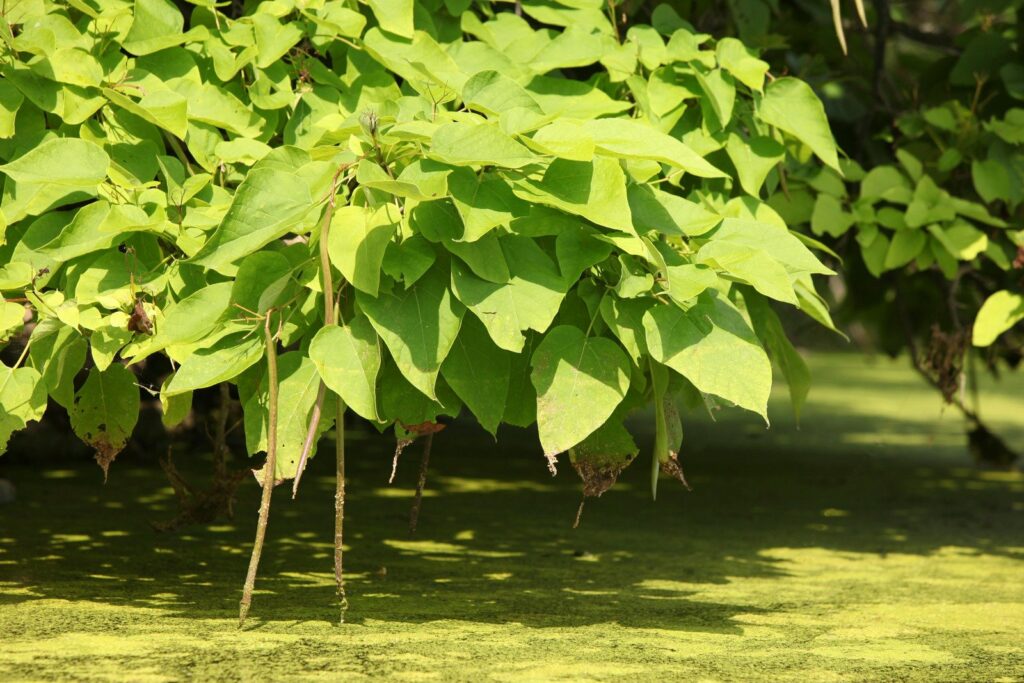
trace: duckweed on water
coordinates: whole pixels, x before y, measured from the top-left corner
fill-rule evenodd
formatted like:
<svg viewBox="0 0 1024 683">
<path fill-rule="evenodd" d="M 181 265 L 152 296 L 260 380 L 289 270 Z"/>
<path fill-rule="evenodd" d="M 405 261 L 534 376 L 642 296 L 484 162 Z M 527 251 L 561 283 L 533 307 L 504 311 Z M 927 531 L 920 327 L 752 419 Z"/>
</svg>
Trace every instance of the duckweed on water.
<svg viewBox="0 0 1024 683">
<path fill-rule="evenodd" d="M 1019 681 L 1024 670 L 1024 481 L 1019 474 L 978 472 L 968 467 L 961 427 L 950 414 L 939 419 L 935 396 L 900 365 L 842 357 L 815 358 L 818 381 L 801 431 L 780 417 L 769 431 L 741 416 L 723 416 L 713 430 L 690 418 L 685 462 L 694 493 L 668 487 L 650 504 L 642 471 L 585 508 L 581 528 L 570 530 L 579 494 L 570 476 L 549 479 L 542 456 L 514 433 L 504 434 L 497 454 L 488 435 L 456 425 L 437 439 L 429 497 L 415 538 L 406 531 L 409 496 L 377 495 L 391 470 L 387 443 L 366 439 L 352 455 L 350 624 L 335 626 L 331 566 L 330 499 L 333 493 L 327 458 L 310 472 L 307 491 L 294 503 L 282 500 L 269 528 L 259 612 L 245 631 L 237 631 L 237 578 L 244 572 L 259 490 L 247 482 L 235 523 L 188 529 L 178 536 L 154 534 L 146 521 L 173 510 L 173 497 L 154 462 L 125 462 L 110 478 L 131 477 L 132 486 L 100 486 L 91 463 L 54 462 L 52 470 L 14 463 L 4 473 L 19 485 L 19 502 L 0 510 L 0 678 L 7 680 L 70 678 L 89 680 L 351 680 L 369 676 L 394 680 L 568 680 Z M 985 410 L 1015 443 L 1024 442 L 1024 396 L 1019 385 L 987 390 Z M 415 464 L 406 463 L 394 485 L 411 493 L 417 476 Z M 857 413 L 839 414 L 839 403 L 859 406 Z M 783 395 L 774 414 L 784 416 Z"/>
</svg>

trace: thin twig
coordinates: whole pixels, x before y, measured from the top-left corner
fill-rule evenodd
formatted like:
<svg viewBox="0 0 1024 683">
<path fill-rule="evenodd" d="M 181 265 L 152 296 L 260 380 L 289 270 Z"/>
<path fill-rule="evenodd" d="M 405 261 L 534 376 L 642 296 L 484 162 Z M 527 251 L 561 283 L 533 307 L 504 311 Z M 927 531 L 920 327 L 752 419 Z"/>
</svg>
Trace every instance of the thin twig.
<svg viewBox="0 0 1024 683">
<path fill-rule="evenodd" d="M 328 241 L 331 223 L 336 205 L 336 195 L 340 176 L 350 165 L 344 163 L 336 171 L 333 177 L 326 210 L 321 222 L 319 240 L 319 252 L 324 302 L 324 326 L 334 325 L 336 321 L 333 284 L 328 245 Z M 309 456 L 315 443 L 326 395 L 326 385 L 321 381 L 318 390 L 317 399 L 313 410 L 293 483 L 292 499 L 296 497 Z"/>
<path fill-rule="evenodd" d="M 271 328 L 271 315 L 269 311 L 264 322 L 268 376 L 268 415 L 267 458 L 265 466 L 260 509 L 255 539 L 241 601 L 240 600 L 239 629 L 243 626 L 251 604 L 253 591 L 270 511 L 271 499 L 275 481 L 276 467 L 278 402 L 278 377 L 276 340 Z"/>
<path fill-rule="evenodd" d="M 346 408 L 344 403 L 339 396 L 337 402 L 336 427 L 336 479 L 335 512 L 334 567 L 337 593 L 340 612 L 339 622 L 344 623 L 348 605 L 344 582 L 343 566 L 344 552 L 343 548 L 345 493 L 345 430 L 344 417 Z"/>
<path fill-rule="evenodd" d="M 422 504 L 423 493 L 426 485 L 430 455 L 434 433 L 430 432 L 425 437 L 424 447 L 422 452 L 419 476 L 414 499 L 410 512 L 410 518 L 409 527 L 410 533 L 415 533 L 417 529 L 419 516 Z"/>
</svg>

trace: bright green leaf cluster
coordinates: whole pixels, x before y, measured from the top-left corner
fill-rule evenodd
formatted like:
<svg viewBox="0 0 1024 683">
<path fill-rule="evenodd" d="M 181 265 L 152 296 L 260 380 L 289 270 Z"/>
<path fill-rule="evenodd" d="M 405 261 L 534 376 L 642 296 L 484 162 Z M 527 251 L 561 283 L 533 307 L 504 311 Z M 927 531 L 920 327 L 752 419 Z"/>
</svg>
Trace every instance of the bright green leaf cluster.
<svg viewBox="0 0 1024 683">
<path fill-rule="evenodd" d="M 187 18 L 169 0 L 41 0 L 14 21 L 0 73 L 1 290 L 29 301 L 28 354 L 0 380 L 2 438 L 40 416 L 48 395 L 71 411 L 72 425 L 108 465 L 134 428 L 139 399 L 131 366 L 159 353 L 175 368 L 158 390 L 170 425 L 186 414 L 192 393 L 227 381 L 237 386 L 250 453 L 266 449 L 268 387 L 262 329 L 268 318 L 280 346 L 277 478 L 294 477 L 305 444 L 331 427 L 331 402 L 338 401 L 379 427 L 398 431 L 467 409 L 493 434 L 501 423 L 537 427 L 547 457 L 568 451 L 592 494 L 600 494 L 637 452 L 622 422 L 630 410 L 654 402 L 658 438 L 653 466 L 679 473 L 680 405 L 730 403 L 766 416 L 774 360 L 790 384 L 797 411 L 807 394 L 808 371 L 787 339 L 769 300 L 797 307 L 828 327 L 832 323 L 811 278 L 830 272 L 768 203 L 786 173 L 807 173 L 815 154 L 833 175 L 841 166 L 822 106 L 808 85 L 792 77 L 771 80 L 767 64 L 735 38 L 716 42 L 684 23 L 629 27 L 620 37 L 598 3 L 525 3 L 526 18 L 465 2 L 370 1 L 366 6 L 334 0 L 248 2 L 241 17 L 214 3 L 197 3 Z M 6 302 L 1 314 L 4 340 L 19 334 L 26 308 Z M 921 190 L 929 211 L 941 198 Z"/>
<path fill-rule="evenodd" d="M 792 222 L 808 221 L 813 234 L 836 239 L 851 233 L 867 271 L 878 279 L 892 272 L 925 273 L 938 270 L 945 279 L 989 292 L 968 304 L 956 303 L 968 322 L 987 296 L 993 297 L 978 317 L 974 343 L 986 347 L 1017 322 L 1015 306 L 1006 303 L 1018 295 L 1005 290 L 993 292 L 991 282 L 1011 281 L 1024 260 L 1024 232 L 1015 216 L 1024 202 L 1020 189 L 1024 180 L 1024 109 L 1010 108 L 1003 116 L 981 121 L 972 111 L 952 100 L 942 105 L 906 114 L 897 122 L 900 139 L 893 163 L 878 165 L 865 172 L 858 164 L 847 163 L 845 178 L 826 168 L 797 178 L 789 197 L 774 196 L 771 203 Z"/>
</svg>

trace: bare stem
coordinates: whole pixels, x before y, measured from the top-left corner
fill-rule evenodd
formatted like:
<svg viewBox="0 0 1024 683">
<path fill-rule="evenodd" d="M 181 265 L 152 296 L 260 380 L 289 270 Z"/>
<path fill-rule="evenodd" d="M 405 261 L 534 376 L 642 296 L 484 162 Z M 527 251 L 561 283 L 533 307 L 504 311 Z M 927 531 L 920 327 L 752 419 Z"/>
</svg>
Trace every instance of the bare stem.
<svg viewBox="0 0 1024 683">
<path fill-rule="evenodd" d="M 252 601 L 252 595 L 266 531 L 270 510 L 272 492 L 275 484 L 277 439 L 276 435 L 278 412 L 278 378 L 276 340 L 271 328 L 271 316 L 269 311 L 264 324 L 269 389 L 268 410 L 267 458 L 264 470 L 261 502 L 255 539 L 240 606 L 239 619 L 239 629 L 243 626 Z"/>
<path fill-rule="evenodd" d="M 293 483 L 292 500 L 297 496 L 298 488 L 309 456 L 315 443 L 318 429 L 322 414 L 322 410 L 326 395 L 326 386 L 321 380 L 318 390 L 317 398 L 311 413 L 310 421 Z"/>
<path fill-rule="evenodd" d="M 344 623 L 348 605 L 344 582 L 343 565 L 344 552 L 343 547 L 344 524 L 345 488 L 345 429 L 344 418 L 346 408 L 343 401 L 338 397 L 337 404 L 336 427 L 336 461 L 337 465 L 336 476 L 335 516 L 334 567 L 337 594 L 339 601 L 340 616 L 339 623 Z"/>
<path fill-rule="evenodd" d="M 328 246 L 329 233 L 336 202 L 337 185 L 341 174 L 349 165 L 341 165 L 333 177 L 327 206 L 321 222 L 319 240 L 319 252 L 324 300 L 324 326 L 334 325 L 336 321 L 333 281 Z M 321 381 L 319 387 L 316 402 L 313 410 L 293 483 L 292 499 L 295 498 L 310 454 L 315 443 L 326 395 L 326 385 Z"/>
<path fill-rule="evenodd" d="M 423 493 L 426 485 L 430 454 L 434 433 L 426 433 L 421 459 L 419 477 L 413 503 L 410 512 L 410 518 L 409 525 L 410 533 L 415 533 L 417 529 L 419 516 L 422 504 Z"/>
</svg>

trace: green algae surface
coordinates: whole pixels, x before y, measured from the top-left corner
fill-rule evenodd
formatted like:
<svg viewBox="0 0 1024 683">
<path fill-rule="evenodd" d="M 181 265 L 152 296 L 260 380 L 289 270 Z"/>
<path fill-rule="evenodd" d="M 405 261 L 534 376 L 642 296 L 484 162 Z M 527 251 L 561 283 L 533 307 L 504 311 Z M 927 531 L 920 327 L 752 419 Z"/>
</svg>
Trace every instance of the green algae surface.
<svg viewBox="0 0 1024 683">
<path fill-rule="evenodd" d="M 0 680 L 335 680 L 542 681 L 563 680 L 1024 681 L 1024 480 L 1019 474 L 976 471 L 969 462 L 961 422 L 902 363 L 822 354 L 811 359 L 816 381 L 799 430 L 788 415 L 785 394 L 773 397 L 771 430 L 737 411 L 687 419 L 683 460 L 692 494 L 664 479 L 656 504 L 649 499 L 646 467 L 637 465 L 604 497 L 587 503 L 580 528 L 572 530 L 580 485 L 564 461 L 559 478 L 550 479 L 533 434 L 502 432 L 500 446 L 474 427 L 455 424 L 435 438 L 430 480 L 417 535 L 407 533 L 408 508 L 418 469 L 416 445 L 407 450 L 390 488 L 390 445 L 384 437 L 358 432 L 349 444 L 350 481 L 346 553 L 351 607 L 346 625 L 337 626 L 331 570 L 332 483 L 328 458 L 315 461 L 297 501 L 277 491 L 250 621 L 237 630 L 237 605 L 255 523 L 258 488 L 246 481 L 235 520 L 169 535 L 152 532 L 149 521 L 171 517 L 176 503 L 154 459 L 126 456 L 114 464 L 106 487 L 95 464 L 42 454 L 37 462 L 0 462 L 18 488 L 18 502 L 0 507 Z M 1024 382 L 1012 380 L 983 388 L 983 413 L 1017 449 L 1024 446 Z M 199 453 L 186 468 L 196 478 L 210 465 Z"/>
</svg>

